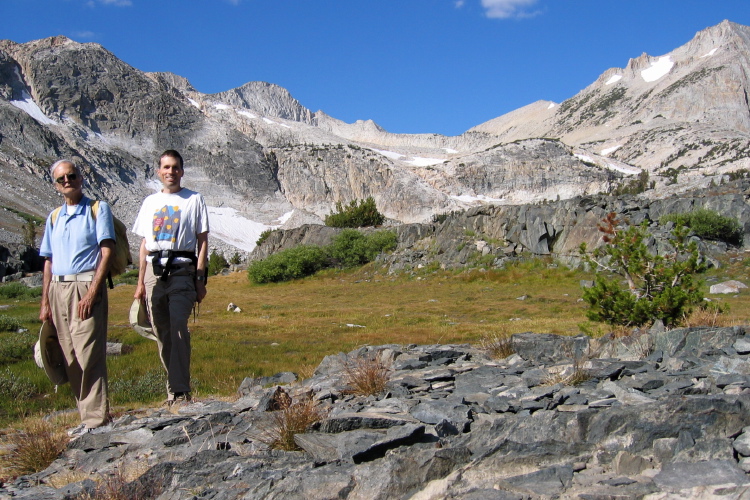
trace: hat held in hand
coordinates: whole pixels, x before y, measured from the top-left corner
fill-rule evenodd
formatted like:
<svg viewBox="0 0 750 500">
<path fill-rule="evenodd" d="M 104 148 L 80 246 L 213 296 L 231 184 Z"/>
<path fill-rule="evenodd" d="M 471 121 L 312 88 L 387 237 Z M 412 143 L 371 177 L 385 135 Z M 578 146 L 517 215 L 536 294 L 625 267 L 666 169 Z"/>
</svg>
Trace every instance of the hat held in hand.
<svg viewBox="0 0 750 500">
<path fill-rule="evenodd" d="M 129 316 L 130 323 L 137 333 L 144 337 L 155 341 L 157 340 L 152 327 L 145 305 L 141 300 L 135 299 L 131 306 Z"/>
<path fill-rule="evenodd" d="M 44 369 L 50 381 L 56 385 L 62 385 L 68 382 L 68 378 L 65 365 L 65 359 L 58 338 L 55 326 L 49 321 L 45 321 L 40 330 L 39 339 L 34 347 L 34 355 L 37 365 Z"/>
</svg>

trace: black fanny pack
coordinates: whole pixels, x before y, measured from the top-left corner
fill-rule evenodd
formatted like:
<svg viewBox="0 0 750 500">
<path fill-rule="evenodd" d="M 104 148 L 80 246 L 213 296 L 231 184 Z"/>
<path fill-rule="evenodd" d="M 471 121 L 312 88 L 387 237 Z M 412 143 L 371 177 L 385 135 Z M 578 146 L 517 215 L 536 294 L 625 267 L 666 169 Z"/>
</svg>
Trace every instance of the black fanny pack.
<svg viewBox="0 0 750 500">
<path fill-rule="evenodd" d="M 163 250 L 151 252 L 149 254 L 152 258 L 153 271 L 155 276 L 160 276 L 161 281 L 166 281 L 169 274 L 177 269 L 175 267 L 174 259 L 179 257 L 190 259 L 193 267 L 197 267 L 197 257 L 195 252 L 187 251 Z M 161 261 L 164 257 L 167 259 L 166 263 L 162 266 Z"/>
</svg>

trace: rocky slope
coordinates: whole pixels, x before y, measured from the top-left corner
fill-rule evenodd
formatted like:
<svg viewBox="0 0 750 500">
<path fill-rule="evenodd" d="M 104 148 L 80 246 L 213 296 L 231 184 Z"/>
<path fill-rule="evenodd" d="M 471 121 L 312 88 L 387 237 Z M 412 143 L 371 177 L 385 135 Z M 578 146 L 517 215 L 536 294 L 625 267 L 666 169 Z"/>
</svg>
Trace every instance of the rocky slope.
<svg viewBox="0 0 750 500">
<path fill-rule="evenodd" d="M 579 247 L 583 243 L 591 250 L 604 243 L 598 226 L 608 214 L 615 213 L 619 221 L 630 224 L 649 223 L 649 250 L 656 255 L 670 250 L 665 243 L 671 236 L 671 224 L 661 225 L 660 218 L 668 214 L 687 213 L 700 209 L 707 209 L 735 219 L 739 222 L 743 236 L 742 244 L 731 246 L 722 241 L 701 240 L 694 235 L 702 255 L 714 265 L 719 265 L 717 260 L 736 247 L 750 249 L 750 206 L 747 202 L 750 191 L 750 178 L 713 188 L 691 191 L 683 196 L 652 200 L 630 196 L 616 197 L 603 195 L 579 197 L 546 203 L 519 205 L 488 205 L 442 216 L 432 223 L 404 224 L 389 228 L 368 228 L 363 231 L 383 229 L 394 230 L 398 237 L 398 248 L 393 252 L 379 257 L 379 262 L 392 272 L 412 270 L 437 265 L 443 268 L 460 268 L 481 262 L 485 265 L 501 266 L 511 259 L 547 256 L 568 265 L 577 266 L 580 262 Z M 329 245 L 339 230 L 324 226 L 308 224 L 292 229 L 274 231 L 248 256 L 252 260 L 263 259 L 276 252 L 302 244 Z"/>
<path fill-rule="evenodd" d="M 513 335 L 510 344 L 516 353 L 496 361 L 485 352 L 467 345 L 397 346 L 364 347 L 351 353 L 327 356 L 311 378 L 298 382 L 292 373 L 243 381 L 234 402 L 206 399 L 172 410 L 144 410 L 123 415 L 109 425 L 71 441 L 66 452 L 46 470 L 0 486 L 0 497 L 17 499 L 56 500 L 87 497 L 98 489 L 130 498 L 195 499 L 440 499 L 671 498 L 746 498 L 750 491 L 750 340 L 743 327 L 640 331 L 626 338 L 565 337 L 530 333 Z M 269 449 L 281 406 L 312 400 L 324 418 L 293 438 L 302 451 L 281 451 Z M 379 362 L 390 368 L 387 389 L 376 396 L 353 396 L 345 368 L 356 363 Z M 74 469 L 79 475 L 75 482 L 65 481 Z"/>
<path fill-rule="evenodd" d="M 480 125 L 455 138 L 432 134 L 390 134 L 368 119 L 349 124 L 303 107 L 287 90 L 266 82 L 254 82 L 217 94 L 201 94 L 179 75 L 143 72 L 126 64 L 98 44 L 81 44 L 59 36 L 22 44 L 0 40 L 0 181 L 9 187 L 0 194 L 0 205 L 43 217 L 58 203 L 45 169 L 58 157 L 77 159 L 87 174 L 89 193 L 112 202 L 116 214 L 128 224 L 134 219 L 140 200 L 153 189 L 156 156 L 167 147 L 181 150 L 187 160 L 186 186 L 202 191 L 212 209 L 214 242 L 224 249 L 252 250 L 258 235 L 267 227 L 294 227 L 307 222 L 318 222 L 339 203 L 372 195 L 382 213 L 395 222 L 426 222 L 434 215 L 486 204 L 519 204 L 606 192 L 645 169 L 654 185 L 645 197 L 660 198 L 721 180 L 750 166 L 750 111 L 747 101 L 750 28 L 726 21 L 698 33 L 694 39 L 664 56 L 641 55 L 622 68 L 607 69 L 594 83 L 561 104 L 540 101 Z M 0 211 L 0 242 L 19 242 L 22 219 L 7 211 Z"/>
</svg>

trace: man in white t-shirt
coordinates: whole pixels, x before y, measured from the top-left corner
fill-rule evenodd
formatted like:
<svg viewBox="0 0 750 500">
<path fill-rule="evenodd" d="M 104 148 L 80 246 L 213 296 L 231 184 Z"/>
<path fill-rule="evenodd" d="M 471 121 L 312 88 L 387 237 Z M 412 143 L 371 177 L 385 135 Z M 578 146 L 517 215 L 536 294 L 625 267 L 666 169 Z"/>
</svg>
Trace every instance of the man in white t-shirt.
<svg viewBox="0 0 750 500">
<path fill-rule="evenodd" d="M 188 329 L 188 321 L 195 302 L 201 302 L 206 295 L 207 258 L 209 225 L 207 209 L 202 195 L 181 186 L 184 169 L 183 159 L 176 150 L 167 150 L 161 155 L 157 173 L 162 185 L 161 191 L 148 196 L 143 203 L 133 228 L 133 232 L 143 237 L 140 248 L 140 264 L 138 284 L 135 293 L 135 298 L 144 301 L 156 336 L 160 358 L 168 376 L 167 387 L 167 404 L 191 401 L 190 374 L 190 333 Z"/>
</svg>

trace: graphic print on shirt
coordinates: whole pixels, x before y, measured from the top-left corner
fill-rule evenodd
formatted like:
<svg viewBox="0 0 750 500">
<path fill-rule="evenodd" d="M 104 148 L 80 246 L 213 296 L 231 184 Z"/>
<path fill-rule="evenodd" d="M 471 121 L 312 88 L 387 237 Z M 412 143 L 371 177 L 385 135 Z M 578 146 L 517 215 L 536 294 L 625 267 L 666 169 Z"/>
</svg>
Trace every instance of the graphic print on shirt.
<svg viewBox="0 0 750 500">
<path fill-rule="evenodd" d="M 161 241 L 176 242 L 178 232 L 181 219 L 181 210 L 179 206 L 164 206 L 154 214 L 153 225 L 153 234 L 155 242 Z"/>
</svg>

